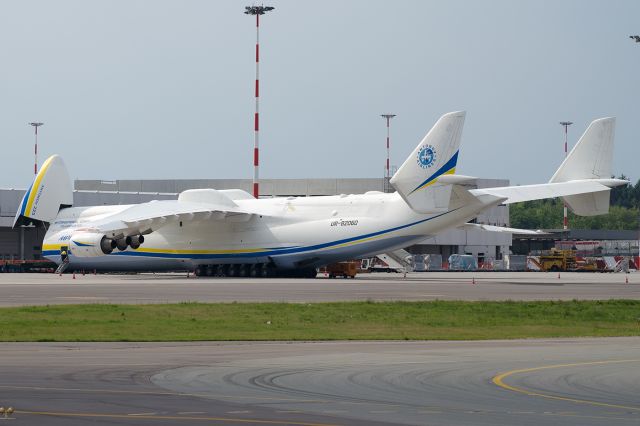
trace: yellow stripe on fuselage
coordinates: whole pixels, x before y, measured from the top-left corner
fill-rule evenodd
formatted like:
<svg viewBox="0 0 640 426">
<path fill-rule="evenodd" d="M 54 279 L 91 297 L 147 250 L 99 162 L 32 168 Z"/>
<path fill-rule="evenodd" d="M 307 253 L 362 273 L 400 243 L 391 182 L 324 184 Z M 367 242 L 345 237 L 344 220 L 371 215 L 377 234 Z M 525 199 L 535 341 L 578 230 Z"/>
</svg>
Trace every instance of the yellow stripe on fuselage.
<svg viewBox="0 0 640 426">
<path fill-rule="evenodd" d="M 186 250 L 166 248 L 145 248 L 141 247 L 137 249 L 133 249 L 134 252 L 148 253 L 153 254 L 172 254 L 193 255 L 210 254 L 214 255 L 219 254 L 243 254 L 258 253 L 268 251 L 278 250 L 279 249 L 265 248 L 229 249 L 225 250 L 216 250 L 196 249 Z M 332 245 L 319 249 L 320 251 L 324 251 L 347 247 L 380 239 L 387 237 L 389 235 L 377 235 L 371 237 L 358 239 L 353 241 Z M 57 243 L 53 244 L 43 244 L 43 250 L 60 250 L 64 243 Z M 284 247 L 281 249 L 287 249 L 293 247 Z M 304 249 L 304 247 L 295 247 L 300 249 Z"/>
<path fill-rule="evenodd" d="M 222 250 L 187 250 L 169 249 L 147 248 L 139 248 L 134 250 L 138 252 L 151 253 L 158 253 L 181 254 L 233 254 L 252 253 L 266 251 L 270 249 L 262 248 L 244 249 Z"/>
<path fill-rule="evenodd" d="M 194 249 L 190 250 L 151 248 L 141 248 L 133 249 L 134 252 L 165 254 L 180 254 L 187 255 L 210 254 L 241 254 L 256 253 L 274 250 L 265 248 L 240 249 L 214 250 Z M 323 251 L 346 247 L 384 238 L 384 235 L 379 235 L 371 237 L 334 245 L 320 249 Z M 61 250 L 63 246 L 67 246 L 68 243 L 58 243 L 54 244 L 43 244 L 43 251 Z"/>
<path fill-rule="evenodd" d="M 45 162 L 42 167 L 36 178 L 32 187 L 32 190 L 29 196 L 24 214 L 25 217 L 30 217 L 31 211 L 42 180 L 47 172 L 50 165 L 53 157 L 49 157 Z"/>
<path fill-rule="evenodd" d="M 187 250 L 151 248 L 141 248 L 135 249 L 133 251 L 148 253 L 171 254 L 233 254 L 252 253 L 266 251 L 271 249 L 261 248 L 244 249 L 222 250 Z M 57 243 L 53 244 L 43 244 L 43 250 L 60 250 L 63 245 L 68 245 L 68 243 Z"/>
<path fill-rule="evenodd" d="M 379 239 L 385 237 L 385 235 L 380 235 L 376 236 L 353 241 L 336 245 L 330 246 L 323 249 L 321 250 L 329 250 L 337 248 L 347 247 L 366 242 Z"/>
</svg>

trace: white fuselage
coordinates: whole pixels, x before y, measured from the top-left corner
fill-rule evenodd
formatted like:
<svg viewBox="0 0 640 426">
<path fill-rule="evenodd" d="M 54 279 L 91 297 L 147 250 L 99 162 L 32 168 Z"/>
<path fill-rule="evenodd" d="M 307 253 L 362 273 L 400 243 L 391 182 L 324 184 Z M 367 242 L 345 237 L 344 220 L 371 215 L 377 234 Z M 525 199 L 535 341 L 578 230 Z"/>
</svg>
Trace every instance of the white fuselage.
<svg viewBox="0 0 640 426">
<path fill-rule="evenodd" d="M 483 200 L 481 196 L 473 202 L 450 207 L 448 211 L 420 214 L 413 211 L 397 193 L 370 192 L 365 194 L 333 196 L 236 200 L 238 207 L 254 214 L 250 220 L 241 222 L 211 220 L 172 222 L 145 236 L 145 243 L 138 249 L 116 250 L 108 255 L 93 257 L 78 257 L 70 250 L 70 265 L 77 268 L 111 270 L 180 270 L 193 269 L 195 265 L 272 263 L 280 268 L 315 267 L 339 261 L 372 255 L 404 247 L 449 228 L 462 225 L 481 211 L 497 203 L 494 196 Z M 58 264 L 61 260 L 60 249 L 69 244 L 72 233 L 92 228 L 92 222 L 118 215 L 130 206 L 112 206 L 80 207 L 63 209 L 52 223 L 44 238 L 43 255 Z"/>
</svg>

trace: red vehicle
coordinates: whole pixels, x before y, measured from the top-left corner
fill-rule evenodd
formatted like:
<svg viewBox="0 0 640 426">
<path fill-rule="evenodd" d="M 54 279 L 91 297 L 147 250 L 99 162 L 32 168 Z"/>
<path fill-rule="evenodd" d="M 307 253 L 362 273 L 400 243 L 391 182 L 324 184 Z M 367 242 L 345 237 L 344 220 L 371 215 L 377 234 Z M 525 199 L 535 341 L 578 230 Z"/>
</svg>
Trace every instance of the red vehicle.
<svg viewBox="0 0 640 426">
<path fill-rule="evenodd" d="M 338 276 L 342 276 L 344 278 L 355 278 L 359 266 L 358 262 L 349 261 L 347 262 L 342 262 L 331 264 L 326 266 L 326 272 L 330 278 L 334 278 Z"/>
</svg>

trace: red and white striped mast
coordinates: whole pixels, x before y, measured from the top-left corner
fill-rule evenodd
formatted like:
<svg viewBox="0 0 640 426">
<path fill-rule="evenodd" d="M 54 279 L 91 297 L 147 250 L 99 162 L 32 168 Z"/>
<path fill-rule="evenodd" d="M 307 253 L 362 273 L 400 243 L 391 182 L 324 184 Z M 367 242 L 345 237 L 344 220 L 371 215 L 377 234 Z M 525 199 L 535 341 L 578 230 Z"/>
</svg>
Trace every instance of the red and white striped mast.
<svg viewBox="0 0 640 426">
<path fill-rule="evenodd" d="M 244 14 L 255 15 L 256 19 L 256 45 L 255 52 L 256 66 L 255 89 L 255 104 L 254 127 L 254 166 L 253 189 L 253 195 L 256 199 L 259 198 L 259 17 L 269 11 L 273 10 L 275 7 L 263 6 L 246 6 Z"/>
<path fill-rule="evenodd" d="M 568 127 L 573 123 L 569 121 L 564 121 L 562 122 L 558 123 L 564 127 L 564 147 L 565 159 L 567 158 L 568 152 Z M 568 204 L 564 203 L 563 229 L 564 231 L 568 231 L 568 216 L 567 205 Z"/>
<path fill-rule="evenodd" d="M 390 174 L 390 120 L 396 116 L 395 114 L 383 114 L 380 116 L 386 119 L 386 128 L 387 132 L 386 137 L 386 152 L 387 156 L 386 161 L 385 192 L 388 192 L 389 188 L 389 181 L 391 177 Z"/>
<path fill-rule="evenodd" d="M 38 127 L 42 126 L 45 123 L 39 122 L 31 122 L 30 125 L 34 127 L 35 133 L 35 137 L 34 154 L 35 158 L 34 165 L 34 174 L 37 175 L 38 169 Z"/>
</svg>

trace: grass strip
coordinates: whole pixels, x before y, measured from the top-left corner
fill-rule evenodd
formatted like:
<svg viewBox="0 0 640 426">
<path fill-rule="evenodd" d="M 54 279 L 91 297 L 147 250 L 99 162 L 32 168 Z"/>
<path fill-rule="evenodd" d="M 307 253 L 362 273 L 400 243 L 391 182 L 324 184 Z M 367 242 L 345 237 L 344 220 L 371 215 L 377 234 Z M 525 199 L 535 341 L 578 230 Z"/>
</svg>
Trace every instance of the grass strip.
<svg viewBox="0 0 640 426">
<path fill-rule="evenodd" d="M 120 305 L 98 304 L 37 306 L 0 309 L 0 341 L 205 341 L 298 340 L 466 340 L 597 336 L 640 336 L 640 300 L 609 300 L 602 301 L 471 302 L 453 301 L 409 302 L 352 302 L 303 304 L 285 303 L 246 303 L 214 304 L 191 303 L 142 305 Z"/>
</svg>

